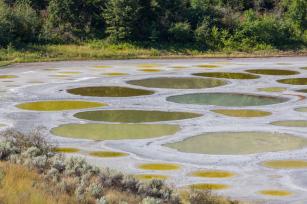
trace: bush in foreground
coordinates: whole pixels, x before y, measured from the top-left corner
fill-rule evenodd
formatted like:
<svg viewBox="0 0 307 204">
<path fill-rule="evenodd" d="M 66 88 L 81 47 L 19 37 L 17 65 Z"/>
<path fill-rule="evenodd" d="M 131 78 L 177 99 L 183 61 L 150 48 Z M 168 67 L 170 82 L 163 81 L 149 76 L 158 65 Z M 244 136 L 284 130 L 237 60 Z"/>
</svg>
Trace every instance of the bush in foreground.
<svg viewBox="0 0 307 204">
<path fill-rule="evenodd" d="M 133 176 L 125 175 L 107 168 L 100 169 L 89 164 L 82 158 L 76 157 L 71 157 L 67 158 L 60 154 L 52 152 L 53 146 L 48 143 L 44 137 L 40 134 L 40 130 L 33 131 L 28 134 L 24 134 L 13 130 L 9 130 L 0 134 L 0 160 L 5 162 L 6 166 L 0 163 L 0 189 L 8 185 L 12 185 L 7 182 L 11 176 L 7 175 L 1 176 L 1 169 L 14 168 L 11 172 L 24 168 L 30 169 L 28 177 L 23 177 L 23 180 L 18 183 L 24 182 L 29 184 L 31 179 L 40 181 L 36 186 L 45 190 L 48 196 L 52 195 L 60 201 L 56 203 L 66 203 L 60 199 L 69 200 L 69 202 L 90 204 L 94 203 L 101 204 L 129 203 L 133 204 L 137 203 L 148 204 L 177 204 L 182 203 L 183 198 L 177 195 L 175 191 L 159 180 L 153 180 L 149 182 L 143 183 L 137 180 Z M 185 203 L 198 204 L 226 204 L 237 203 L 232 201 L 222 200 L 217 197 L 208 192 L 192 191 L 184 199 Z M 17 200 L 22 195 L 22 189 L 29 191 L 28 198 L 35 194 L 39 190 L 34 186 L 19 185 L 6 192 L 13 191 Z M 6 198 L 7 194 L 0 194 L 0 198 Z"/>
</svg>

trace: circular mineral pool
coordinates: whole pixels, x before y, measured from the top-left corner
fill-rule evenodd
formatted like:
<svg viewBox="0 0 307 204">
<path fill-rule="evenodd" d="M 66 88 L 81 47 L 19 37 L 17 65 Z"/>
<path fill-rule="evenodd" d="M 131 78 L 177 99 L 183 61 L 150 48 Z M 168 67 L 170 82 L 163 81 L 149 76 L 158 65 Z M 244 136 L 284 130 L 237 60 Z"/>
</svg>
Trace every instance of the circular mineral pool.
<svg viewBox="0 0 307 204">
<path fill-rule="evenodd" d="M 302 112 L 307 112 L 307 107 L 299 107 L 301 108 L 296 108 L 295 111 Z"/>
<path fill-rule="evenodd" d="M 287 90 L 287 88 L 281 87 L 267 87 L 265 88 L 261 88 L 257 89 L 260 91 L 269 92 L 282 92 Z"/>
<path fill-rule="evenodd" d="M 296 91 L 303 93 L 307 93 L 307 89 L 301 89 Z"/>
<path fill-rule="evenodd" d="M 292 193 L 288 191 L 283 190 L 269 189 L 267 190 L 262 190 L 258 192 L 258 193 L 269 196 L 288 196 L 292 195 Z"/>
<path fill-rule="evenodd" d="M 150 68 L 159 67 L 162 65 L 156 64 L 138 64 L 137 66 L 141 68 Z"/>
<path fill-rule="evenodd" d="M 57 68 L 46 68 L 41 70 L 48 71 L 56 71 L 60 69 Z"/>
<path fill-rule="evenodd" d="M 175 66 L 171 66 L 171 68 L 177 69 L 181 69 L 190 68 L 188 66 L 176 65 Z"/>
<path fill-rule="evenodd" d="M 92 151 L 94 152 L 89 152 L 89 155 L 92 156 L 105 158 L 112 157 L 124 157 L 129 155 L 126 153 L 121 152 L 107 151 Z"/>
<path fill-rule="evenodd" d="M 33 81 L 29 81 L 26 83 L 36 84 L 40 84 L 45 83 L 45 82 L 37 80 L 31 80 Z"/>
<path fill-rule="evenodd" d="M 126 82 L 129 84 L 146 87 L 155 88 L 161 88 L 180 89 L 192 89 L 209 88 L 221 86 L 226 84 L 228 82 L 222 81 L 224 80 L 212 79 L 208 79 L 192 77 L 159 77 L 155 78 L 150 78 L 138 80 L 133 80 Z"/>
<path fill-rule="evenodd" d="M 145 72 L 160 72 L 163 70 L 159 69 L 147 68 L 143 69 L 139 69 L 140 71 Z"/>
<path fill-rule="evenodd" d="M 60 72 L 57 74 L 66 75 L 77 75 L 81 74 L 81 72 L 71 71 L 62 71 L 64 72 Z"/>
<path fill-rule="evenodd" d="M 209 183 L 200 183 L 196 184 L 193 184 L 189 186 L 191 189 L 198 190 L 204 190 L 208 191 L 213 190 L 222 190 L 230 188 L 230 186 L 225 184 L 221 184 Z"/>
<path fill-rule="evenodd" d="M 103 68 L 101 69 L 107 68 L 111 68 L 111 66 L 107 65 L 96 65 L 98 66 L 94 66 L 94 68 L 99 68 L 97 69 Z"/>
<path fill-rule="evenodd" d="M 110 73 L 105 73 L 102 75 L 111 76 L 124 76 L 129 75 L 127 73 L 119 72 L 108 72 Z"/>
<path fill-rule="evenodd" d="M 275 63 L 278 65 L 291 65 L 291 63 L 288 63 L 283 62 L 279 63 Z"/>
<path fill-rule="evenodd" d="M 155 170 L 162 171 L 177 170 L 181 168 L 181 166 L 177 164 L 165 163 L 149 163 L 145 164 L 142 164 L 138 166 L 139 169 L 148 170 Z"/>
<path fill-rule="evenodd" d="M 202 116 L 201 114 L 185 112 L 169 112 L 157 111 L 135 110 L 100 110 L 96 111 L 92 111 L 80 112 L 73 116 L 82 119 L 94 121 L 119 122 L 133 123 L 148 122 L 166 121 L 173 120 L 179 120 L 193 118 Z"/>
<path fill-rule="evenodd" d="M 277 80 L 277 82 L 286 84 L 297 85 L 307 85 L 307 78 L 288 78 L 290 79 L 285 79 Z"/>
<path fill-rule="evenodd" d="M 53 148 L 53 152 L 62 153 L 76 153 L 80 152 L 80 149 L 68 147 L 55 147 L 57 148 Z"/>
<path fill-rule="evenodd" d="M 217 110 L 212 110 L 213 112 L 221 114 L 232 117 L 263 117 L 268 116 L 272 114 L 271 112 L 257 110 L 239 109 L 233 110 L 235 109 L 215 109 Z"/>
<path fill-rule="evenodd" d="M 258 106 L 276 104 L 285 102 L 289 100 L 288 98 L 274 97 L 262 95 L 241 94 L 239 93 L 195 93 L 191 94 L 188 94 L 171 96 L 167 98 L 167 101 L 184 104 L 210 105 L 222 106 L 231 107 Z"/>
<path fill-rule="evenodd" d="M 68 93 L 76 95 L 84 96 L 103 97 L 128 97 L 135 96 L 150 95 L 154 93 L 153 91 L 145 90 L 141 89 L 137 89 L 125 87 L 109 86 L 99 86 L 95 87 L 82 87 L 70 89 L 67 90 Z"/>
<path fill-rule="evenodd" d="M 277 126 L 292 127 L 307 127 L 307 120 L 286 120 L 282 121 L 277 121 L 270 123 Z"/>
<path fill-rule="evenodd" d="M 155 174 L 137 174 L 133 176 L 135 177 L 135 178 L 142 181 L 153 180 L 165 180 L 169 177 L 165 175 Z"/>
<path fill-rule="evenodd" d="M 195 67 L 204 68 L 219 68 L 220 66 L 219 65 L 207 64 L 202 64 L 198 65 L 195 65 Z"/>
<path fill-rule="evenodd" d="M 199 171 L 192 172 L 189 176 L 205 178 L 227 178 L 235 176 L 236 174 L 233 173 L 228 171 L 214 170 L 197 170 Z"/>
<path fill-rule="evenodd" d="M 303 169 L 307 168 L 307 161 L 303 160 L 273 160 L 269 161 L 266 161 L 262 163 L 262 165 L 269 168 L 278 169 Z"/>
<path fill-rule="evenodd" d="M 8 79 L 17 78 L 17 76 L 13 75 L 0 75 L 0 79 Z"/>
<path fill-rule="evenodd" d="M 192 137 L 186 139 L 182 141 L 168 144 L 165 146 L 176 149 L 179 151 L 191 153 L 209 154 L 220 155 L 231 155 L 250 154 L 266 152 L 272 152 L 289 150 L 293 150 L 303 148 L 307 146 L 307 139 L 288 134 L 277 133 L 263 132 L 216 132 L 212 133 L 207 133 Z"/>
<path fill-rule="evenodd" d="M 79 109 L 94 108 L 104 106 L 106 106 L 106 104 L 97 102 L 81 101 L 64 101 L 58 100 L 60 101 L 43 101 L 29 102 L 16 105 L 16 107 L 22 109 L 26 110 L 41 111 L 57 111 L 70 110 Z"/>
<path fill-rule="evenodd" d="M 268 75 L 294 75 L 299 74 L 299 72 L 290 70 L 273 69 L 249 69 L 251 70 L 246 70 L 246 72 L 247 72 L 255 74 Z"/>
<path fill-rule="evenodd" d="M 72 138 L 88 139 L 97 140 L 110 140 L 133 139 L 145 139 L 174 134 L 181 129 L 178 125 L 156 124 L 104 124 L 89 123 L 85 124 L 67 124 L 61 125 L 52 129 L 51 133 L 55 135 L 60 136 Z"/>
<path fill-rule="evenodd" d="M 196 76 L 207 77 L 222 78 L 229 79 L 239 79 L 243 80 L 248 79 L 255 79 L 259 78 L 259 76 L 245 73 L 226 72 L 225 72 L 203 72 L 205 73 L 200 73 L 192 74 Z"/>
</svg>

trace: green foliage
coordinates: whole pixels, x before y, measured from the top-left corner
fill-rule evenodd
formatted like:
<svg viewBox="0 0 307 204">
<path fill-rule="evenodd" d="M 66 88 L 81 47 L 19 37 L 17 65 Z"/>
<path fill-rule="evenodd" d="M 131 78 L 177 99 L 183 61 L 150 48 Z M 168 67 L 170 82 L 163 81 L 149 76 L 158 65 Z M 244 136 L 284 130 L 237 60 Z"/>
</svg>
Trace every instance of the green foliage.
<svg viewBox="0 0 307 204">
<path fill-rule="evenodd" d="M 33 10 L 29 4 L 23 2 L 17 3 L 14 7 L 10 7 L 3 2 L 3 0 L 0 0 L 0 48 L 9 44 L 17 45 L 21 43 L 26 43 L 38 41 L 38 37 L 41 23 L 37 14 L 35 10 Z"/>
<path fill-rule="evenodd" d="M 13 28 L 15 36 L 15 40 L 19 41 L 20 42 L 33 42 L 38 39 L 37 38 L 39 33 L 41 23 L 37 14 L 35 10 L 31 8 L 30 4 L 20 2 L 22 3 L 20 3 L 16 4 L 12 10 L 14 14 L 14 28 Z"/>
<path fill-rule="evenodd" d="M 76 41 L 80 39 L 87 39 L 102 36 L 104 29 L 104 22 L 101 13 L 105 3 L 104 0 L 88 0 L 84 1 L 82 0 L 78 1 L 72 0 L 50 0 L 49 5 L 47 11 L 47 17 L 44 26 L 44 36 L 48 39 L 65 42 L 70 41 Z"/>
<path fill-rule="evenodd" d="M 189 23 L 185 22 L 178 22 L 180 23 L 176 23 L 170 27 L 169 32 L 171 36 L 171 40 L 177 42 L 188 42 L 192 40 L 193 38 L 191 27 Z"/>
<path fill-rule="evenodd" d="M 103 13 L 107 26 L 106 32 L 108 33 L 110 38 L 114 41 L 133 40 L 135 35 L 137 31 L 137 24 L 140 18 L 140 11 L 141 7 L 138 0 L 111 0 L 106 3 L 106 8 Z"/>
<path fill-rule="evenodd" d="M 195 31 L 195 38 L 198 43 L 204 48 L 212 47 L 214 45 L 212 41 L 211 40 L 212 29 L 210 23 L 210 19 L 206 18 L 201 22 L 203 23 L 199 24 Z"/>
<path fill-rule="evenodd" d="M 9 10 L 8 6 L 2 1 L 0 1 L 0 47 L 4 46 L 8 44 L 13 40 L 11 36 L 7 34 L 11 31 L 10 30 L 12 22 L 12 15 L 10 11 Z"/>
<path fill-rule="evenodd" d="M 174 23 L 177 22 L 183 22 L 186 20 L 188 0 L 152 0 L 151 5 L 152 21 L 149 23 L 152 27 L 155 38 L 157 38 L 162 41 L 169 40 L 170 35 L 169 34 L 169 30 Z"/>
<path fill-rule="evenodd" d="M 230 0 L 232 1 L 226 0 L 217 0 L 218 5 L 222 7 L 229 7 L 235 10 L 245 10 L 251 8 L 253 5 L 253 1 L 249 0 Z"/>
<path fill-rule="evenodd" d="M 299 35 L 304 33 L 305 30 L 306 32 L 307 26 L 307 2 L 304 0 L 293 0 L 289 2 L 288 3 L 288 10 L 285 15 L 290 21 L 293 25 L 295 27 L 296 31 Z"/>
<path fill-rule="evenodd" d="M 274 49 L 296 49 L 305 48 L 307 43 L 307 4 L 306 0 L 220 0 L 76 0 L 0 0 L 0 47 L 24 47 L 24 44 L 40 43 L 61 43 L 74 42 L 81 43 L 93 40 L 107 39 L 112 42 L 123 43 L 127 42 L 144 46 L 159 47 L 171 43 L 176 47 L 184 48 L 189 44 L 193 49 L 217 51 L 246 51 Z M 108 46 L 104 41 L 101 47 Z"/>
<path fill-rule="evenodd" d="M 293 27 L 288 23 L 282 20 L 271 14 L 264 15 L 258 16 L 254 11 L 250 10 L 245 12 L 243 21 L 242 21 L 234 35 L 234 40 L 238 42 L 242 42 L 246 46 L 251 47 L 255 47 L 258 45 L 268 45 L 277 48 L 283 48 L 288 45 L 295 43 L 295 40 L 292 35 L 293 31 Z"/>
<path fill-rule="evenodd" d="M 46 9 L 46 8 L 48 5 L 49 0 L 4 0 L 4 2 L 8 4 L 10 6 L 14 6 L 15 4 L 22 3 L 26 3 L 30 5 L 33 9 L 37 10 L 41 10 Z"/>
</svg>

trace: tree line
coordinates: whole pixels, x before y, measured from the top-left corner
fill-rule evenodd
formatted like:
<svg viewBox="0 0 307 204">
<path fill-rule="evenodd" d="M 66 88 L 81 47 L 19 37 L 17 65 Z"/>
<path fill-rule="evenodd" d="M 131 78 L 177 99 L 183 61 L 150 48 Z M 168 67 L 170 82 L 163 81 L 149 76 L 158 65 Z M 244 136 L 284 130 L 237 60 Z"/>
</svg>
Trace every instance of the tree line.
<svg viewBox="0 0 307 204">
<path fill-rule="evenodd" d="M 306 47 L 307 39 L 307 0 L 302 0 L 0 0 L 0 47 L 12 46 L 16 47 L 29 44 L 76 43 L 94 39 L 105 39 L 111 42 L 133 42 L 150 45 L 168 43 L 183 45 L 192 45 L 205 50 L 234 50 L 275 48 L 276 49 L 296 49 Z"/>
</svg>

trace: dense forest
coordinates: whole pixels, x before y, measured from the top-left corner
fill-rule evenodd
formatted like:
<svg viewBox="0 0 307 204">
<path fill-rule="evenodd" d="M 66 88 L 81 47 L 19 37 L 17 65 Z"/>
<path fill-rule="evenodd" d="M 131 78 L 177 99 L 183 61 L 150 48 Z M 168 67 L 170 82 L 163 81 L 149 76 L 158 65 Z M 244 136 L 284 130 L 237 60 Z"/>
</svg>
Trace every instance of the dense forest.
<svg viewBox="0 0 307 204">
<path fill-rule="evenodd" d="M 46 44 L 77 43 L 95 39 L 99 39 L 114 43 L 125 42 L 137 43 L 145 45 L 154 45 L 167 43 L 187 45 L 192 45 L 204 50 L 220 50 L 227 49 L 231 50 L 266 49 L 270 48 L 279 49 L 300 49 L 306 47 L 307 39 L 307 0 L 301 0 L 0 0 L 0 47 L 5 48 L 9 46 L 16 48 L 31 44 Z"/>
</svg>

